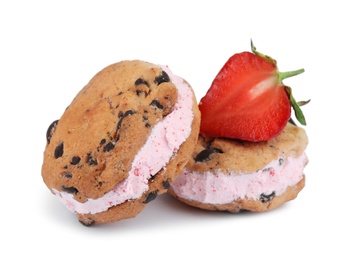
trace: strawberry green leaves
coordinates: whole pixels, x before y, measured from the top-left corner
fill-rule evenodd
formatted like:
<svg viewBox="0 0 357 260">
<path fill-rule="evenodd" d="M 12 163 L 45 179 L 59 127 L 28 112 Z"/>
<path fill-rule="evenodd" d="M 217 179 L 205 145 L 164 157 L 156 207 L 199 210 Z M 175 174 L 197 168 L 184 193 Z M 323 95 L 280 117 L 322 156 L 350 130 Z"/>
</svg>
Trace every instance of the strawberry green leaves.
<svg viewBox="0 0 357 260">
<path fill-rule="evenodd" d="M 251 42 L 251 49 L 252 53 L 253 53 L 258 56 L 271 63 L 275 65 L 275 67 L 277 63 L 276 60 L 275 60 L 269 56 L 261 53 L 257 51 L 255 46 L 254 45 L 252 39 Z"/>
<path fill-rule="evenodd" d="M 292 90 L 290 87 L 286 86 L 284 86 L 287 93 L 289 97 L 290 102 L 293 109 L 294 110 L 296 119 L 303 125 L 306 126 L 306 122 L 305 117 L 300 107 L 301 106 L 308 104 L 310 101 L 311 100 L 306 101 L 302 101 L 296 102 L 292 94 Z"/>
</svg>

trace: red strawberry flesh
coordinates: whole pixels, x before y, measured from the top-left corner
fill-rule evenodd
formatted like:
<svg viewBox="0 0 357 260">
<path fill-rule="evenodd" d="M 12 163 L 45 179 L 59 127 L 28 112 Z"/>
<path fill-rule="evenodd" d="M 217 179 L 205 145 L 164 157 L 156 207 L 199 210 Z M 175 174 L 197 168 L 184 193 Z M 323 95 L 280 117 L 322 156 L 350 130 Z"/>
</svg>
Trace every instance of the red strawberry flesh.
<svg viewBox="0 0 357 260">
<path fill-rule="evenodd" d="M 199 106 L 201 111 L 201 133 L 210 136 L 231 138 L 252 141 L 262 141 L 271 139 L 281 132 L 289 119 L 291 114 L 291 107 L 289 98 L 279 78 L 276 65 L 257 55 L 249 52 L 243 52 L 232 56 L 226 63 L 216 77 L 206 95 L 202 98 Z"/>
</svg>

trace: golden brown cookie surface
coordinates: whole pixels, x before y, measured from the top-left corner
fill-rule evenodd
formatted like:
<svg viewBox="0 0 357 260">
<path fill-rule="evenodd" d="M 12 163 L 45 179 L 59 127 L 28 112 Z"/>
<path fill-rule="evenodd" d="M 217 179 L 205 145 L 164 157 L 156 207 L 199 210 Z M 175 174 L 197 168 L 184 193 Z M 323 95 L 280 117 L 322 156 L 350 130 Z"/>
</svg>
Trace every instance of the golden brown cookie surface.
<svg viewBox="0 0 357 260">
<path fill-rule="evenodd" d="M 167 72 L 159 66 L 138 60 L 115 63 L 100 71 L 77 95 L 59 120 L 52 123 L 47 132 L 47 141 L 42 169 L 43 180 L 50 189 L 69 194 L 78 202 L 83 203 L 89 200 L 95 200 L 102 197 L 113 189 L 119 183 L 126 179 L 131 168 L 133 160 L 147 140 L 155 126 L 172 113 L 179 98 L 178 90 Z M 189 136 L 172 158 L 165 168 L 153 177 L 143 198 L 137 198 L 143 202 L 147 200 L 145 196 L 154 196 L 163 192 L 168 188 L 169 183 L 177 177 L 181 166 L 189 159 L 186 153 L 190 154 L 197 139 L 199 123 L 199 113 L 194 95 L 189 85 L 185 85 L 191 91 L 190 109 L 192 118 Z M 96 220 L 95 214 L 89 214 L 90 222 L 83 220 L 87 225 L 89 222 L 104 223 L 136 215 L 135 210 L 123 210 L 107 218 L 102 211 L 100 219 Z M 119 211 L 112 208 L 109 212 Z M 169 164 L 177 164 L 173 167 Z M 120 206 L 127 208 L 132 207 Z"/>
<path fill-rule="evenodd" d="M 230 171 L 245 172 L 249 173 L 259 170 L 273 160 L 279 158 L 279 156 L 290 156 L 297 157 L 305 151 L 308 143 L 308 139 L 305 130 L 289 123 L 280 135 L 270 141 L 253 143 L 255 142 L 240 141 L 231 139 L 215 138 L 209 138 L 202 136 L 200 136 L 192 156 L 187 166 L 194 171 L 202 172 L 210 170 L 219 169 L 225 172 Z"/>
</svg>

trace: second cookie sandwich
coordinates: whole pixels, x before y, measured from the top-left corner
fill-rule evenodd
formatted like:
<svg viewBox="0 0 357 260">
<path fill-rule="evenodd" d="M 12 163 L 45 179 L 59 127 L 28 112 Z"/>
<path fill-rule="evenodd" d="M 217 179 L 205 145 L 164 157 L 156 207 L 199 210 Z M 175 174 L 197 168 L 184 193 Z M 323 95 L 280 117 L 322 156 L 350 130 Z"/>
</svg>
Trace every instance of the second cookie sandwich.
<svg viewBox="0 0 357 260">
<path fill-rule="evenodd" d="M 242 210 L 257 211 L 265 211 L 275 208 L 288 201 L 295 199 L 305 185 L 304 169 L 308 162 L 305 150 L 308 144 L 308 140 L 305 130 L 292 124 L 288 123 L 282 133 L 275 138 L 265 142 L 250 142 L 220 138 L 212 138 L 201 136 L 189 162 L 178 179 L 171 186 L 169 193 L 189 205 L 208 210 L 215 210 L 237 212 Z"/>
<path fill-rule="evenodd" d="M 292 90 L 281 81 L 286 78 L 303 73 L 304 69 L 286 72 L 280 72 L 277 67 L 277 62 L 270 57 L 257 51 L 251 42 L 252 52 L 243 52 L 235 54 L 228 59 L 213 81 L 211 86 L 200 102 L 199 107 L 201 114 L 200 138 L 191 159 L 178 179 L 173 183 L 169 193 L 187 204 L 205 209 L 237 212 L 241 210 L 258 211 L 263 211 L 275 208 L 282 204 L 295 198 L 305 185 L 305 178 L 304 169 L 308 162 L 305 151 L 308 144 L 308 138 L 304 129 L 295 125 L 291 117 L 292 107 L 296 117 L 302 125 L 306 125 L 305 119 L 300 107 L 310 101 L 296 102 L 292 94 Z"/>
</svg>

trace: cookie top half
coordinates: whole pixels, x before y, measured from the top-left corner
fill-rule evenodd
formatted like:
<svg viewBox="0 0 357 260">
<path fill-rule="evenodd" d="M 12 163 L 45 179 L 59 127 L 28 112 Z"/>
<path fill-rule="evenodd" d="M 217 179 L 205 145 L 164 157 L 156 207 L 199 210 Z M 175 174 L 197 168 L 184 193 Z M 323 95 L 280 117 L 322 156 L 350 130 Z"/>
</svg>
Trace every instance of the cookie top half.
<svg viewBox="0 0 357 260">
<path fill-rule="evenodd" d="M 308 138 L 304 129 L 288 123 L 282 133 L 275 138 L 268 141 L 260 142 L 251 142 L 220 138 L 214 138 L 206 137 L 201 135 L 196 146 L 192 156 L 187 166 L 187 168 L 198 173 L 206 172 L 218 169 L 222 172 L 227 173 L 237 172 L 242 173 L 249 173 L 257 171 L 274 160 L 276 160 L 280 157 L 284 158 L 289 157 L 297 157 L 304 152 L 308 144 Z"/>
</svg>

